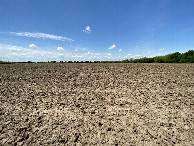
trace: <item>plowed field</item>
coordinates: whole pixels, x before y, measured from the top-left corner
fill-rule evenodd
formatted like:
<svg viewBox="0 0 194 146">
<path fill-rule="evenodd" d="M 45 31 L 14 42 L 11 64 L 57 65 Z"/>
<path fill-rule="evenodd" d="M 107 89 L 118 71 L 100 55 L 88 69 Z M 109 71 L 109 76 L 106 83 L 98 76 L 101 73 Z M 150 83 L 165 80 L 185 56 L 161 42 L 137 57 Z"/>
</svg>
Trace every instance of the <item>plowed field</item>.
<svg viewBox="0 0 194 146">
<path fill-rule="evenodd" d="M 188 145 L 194 145 L 194 64 L 99 64 L 49 63 L 35 64 L 12 64 L 0 65 L 0 145 L 116 145 Z"/>
</svg>

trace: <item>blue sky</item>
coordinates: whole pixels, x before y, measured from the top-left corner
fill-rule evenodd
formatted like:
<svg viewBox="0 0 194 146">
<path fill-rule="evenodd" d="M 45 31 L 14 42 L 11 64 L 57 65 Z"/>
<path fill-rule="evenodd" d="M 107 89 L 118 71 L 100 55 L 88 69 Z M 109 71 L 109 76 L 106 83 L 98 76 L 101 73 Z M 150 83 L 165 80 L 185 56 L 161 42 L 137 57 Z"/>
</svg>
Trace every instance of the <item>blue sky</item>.
<svg viewBox="0 0 194 146">
<path fill-rule="evenodd" d="M 13 0 L 0 0 L 0 60 L 9 61 L 49 61 L 54 60 L 58 61 L 79 60 L 120 60 L 132 58 L 151 57 L 177 52 L 177 51 L 182 53 L 194 49 L 194 0 L 106 0 Z"/>
</svg>

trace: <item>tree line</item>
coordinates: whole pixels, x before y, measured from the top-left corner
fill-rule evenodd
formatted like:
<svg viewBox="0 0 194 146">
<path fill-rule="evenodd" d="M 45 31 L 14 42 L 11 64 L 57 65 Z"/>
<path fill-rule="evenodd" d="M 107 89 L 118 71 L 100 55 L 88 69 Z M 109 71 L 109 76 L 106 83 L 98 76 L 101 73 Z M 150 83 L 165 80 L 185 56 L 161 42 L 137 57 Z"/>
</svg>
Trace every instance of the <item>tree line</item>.
<svg viewBox="0 0 194 146">
<path fill-rule="evenodd" d="M 133 58 L 120 61 L 88 61 L 61 61 L 58 63 L 194 63 L 194 52 L 193 50 L 189 50 L 189 51 L 185 53 L 181 53 L 177 52 L 163 56 L 158 56 L 151 58 L 144 57 L 144 58 L 137 59 L 133 59 Z M 34 62 L 30 61 L 26 62 L 12 62 L 0 61 L 0 64 L 4 64 L 21 63 L 57 63 L 57 61 L 40 62 Z"/>
<path fill-rule="evenodd" d="M 151 58 L 143 57 L 145 58 L 135 59 L 127 59 L 122 61 L 122 62 L 131 63 L 194 63 L 194 52 L 193 50 L 189 50 L 189 51 L 185 53 L 181 53 L 177 52 L 163 56 L 158 56 Z"/>
</svg>

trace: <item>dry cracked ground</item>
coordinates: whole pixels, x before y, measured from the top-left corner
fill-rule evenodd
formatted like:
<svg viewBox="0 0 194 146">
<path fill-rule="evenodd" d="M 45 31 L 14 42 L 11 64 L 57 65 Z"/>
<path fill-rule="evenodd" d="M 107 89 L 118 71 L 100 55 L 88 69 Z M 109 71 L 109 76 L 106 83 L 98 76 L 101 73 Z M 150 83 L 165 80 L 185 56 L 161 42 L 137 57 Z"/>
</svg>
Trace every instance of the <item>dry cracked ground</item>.
<svg viewBox="0 0 194 146">
<path fill-rule="evenodd" d="M 40 64 L 34 63 L 32 64 L 12 64 L 0 65 L 0 145 L 116 145 L 143 145 L 147 146 L 152 145 L 194 145 L 194 64 L 90 64 L 46 63 Z"/>
</svg>

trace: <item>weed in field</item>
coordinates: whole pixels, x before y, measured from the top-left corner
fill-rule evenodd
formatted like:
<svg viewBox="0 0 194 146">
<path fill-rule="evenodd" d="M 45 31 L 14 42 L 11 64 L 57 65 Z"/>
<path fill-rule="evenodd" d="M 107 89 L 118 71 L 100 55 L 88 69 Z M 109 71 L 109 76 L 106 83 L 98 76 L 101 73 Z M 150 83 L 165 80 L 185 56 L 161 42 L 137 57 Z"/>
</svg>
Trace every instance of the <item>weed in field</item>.
<svg viewBox="0 0 194 146">
<path fill-rule="evenodd" d="M 172 120 L 173 118 L 170 114 L 168 117 L 168 124 L 170 128 L 172 125 Z"/>
<path fill-rule="evenodd" d="M 170 86 L 169 84 L 168 89 L 172 89 L 173 88 L 171 84 Z"/>
</svg>

